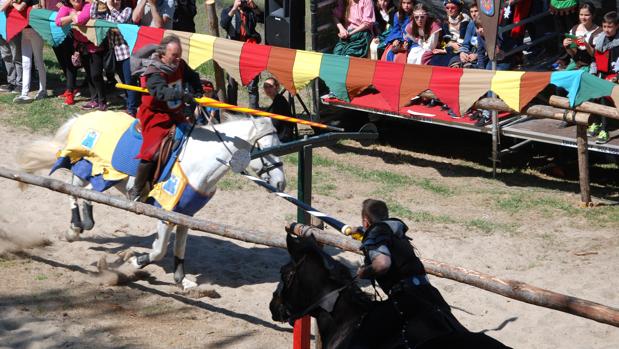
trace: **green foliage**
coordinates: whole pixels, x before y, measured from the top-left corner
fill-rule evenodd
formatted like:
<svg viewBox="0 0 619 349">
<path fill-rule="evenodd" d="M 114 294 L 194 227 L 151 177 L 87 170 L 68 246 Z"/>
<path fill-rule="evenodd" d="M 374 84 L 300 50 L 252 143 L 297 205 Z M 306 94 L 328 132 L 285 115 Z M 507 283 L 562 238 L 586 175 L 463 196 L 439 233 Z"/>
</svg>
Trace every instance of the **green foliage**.
<svg viewBox="0 0 619 349">
<path fill-rule="evenodd" d="M 239 175 L 228 175 L 221 179 L 218 183 L 218 188 L 225 191 L 238 191 L 246 189 L 246 185 L 247 181 Z"/>
<path fill-rule="evenodd" d="M 483 232 L 487 234 L 492 233 L 497 227 L 494 223 L 483 219 L 473 219 L 466 223 L 467 227 L 476 229 Z"/>
</svg>

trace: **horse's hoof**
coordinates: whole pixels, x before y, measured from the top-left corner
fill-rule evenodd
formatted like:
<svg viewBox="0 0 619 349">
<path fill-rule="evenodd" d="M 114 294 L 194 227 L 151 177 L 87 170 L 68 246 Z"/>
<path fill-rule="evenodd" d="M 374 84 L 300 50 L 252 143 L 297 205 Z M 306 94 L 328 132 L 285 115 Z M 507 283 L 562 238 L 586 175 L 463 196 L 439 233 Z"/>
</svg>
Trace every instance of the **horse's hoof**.
<svg viewBox="0 0 619 349">
<path fill-rule="evenodd" d="M 144 254 L 137 256 L 133 256 L 128 259 L 128 262 L 137 269 L 141 269 L 151 263 L 150 259 L 148 254 Z"/>
<path fill-rule="evenodd" d="M 72 225 L 71 229 L 70 229 L 65 232 L 65 237 L 67 241 L 71 242 L 75 241 L 80 240 L 80 235 L 83 231 L 83 229 L 79 228 L 74 228 Z"/>
<path fill-rule="evenodd" d="M 133 256 L 127 260 L 128 263 L 137 269 L 141 269 L 137 262 L 137 257 Z"/>
<path fill-rule="evenodd" d="M 181 283 L 179 283 L 183 290 L 185 290 L 197 287 L 198 285 L 197 283 L 190 280 L 185 277 L 186 278 L 183 278 Z"/>
</svg>

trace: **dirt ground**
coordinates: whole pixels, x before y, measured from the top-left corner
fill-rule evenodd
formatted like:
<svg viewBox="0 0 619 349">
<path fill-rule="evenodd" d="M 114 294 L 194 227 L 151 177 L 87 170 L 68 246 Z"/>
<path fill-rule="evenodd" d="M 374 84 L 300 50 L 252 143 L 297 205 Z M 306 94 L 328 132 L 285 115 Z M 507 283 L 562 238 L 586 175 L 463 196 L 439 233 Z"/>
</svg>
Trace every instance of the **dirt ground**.
<svg viewBox="0 0 619 349">
<path fill-rule="evenodd" d="M 97 263 L 102 257 L 112 264 L 118 252 L 126 250 L 144 251 L 152 244 L 155 220 L 95 203 L 96 227 L 77 242 L 67 242 L 63 237 L 71 216 L 66 196 L 37 187 L 20 192 L 13 181 L 0 180 L 0 348 L 283 348 L 292 346 L 292 327 L 272 321 L 267 305 L 279 279 L 279 269 L 288 259 L 284 250 L 230 240 L 192 230 L 188 242 L 186 271 L 207 293 L 198 295 L 182 293 L 173 283 L 171 247 L 164 261 L 146 267 L 141 279 L 116 287 L 108 277 L 97 274 Z M 360 202 L 367 197 L 386 199 L 393 213 L 409 223 L 413 242 L 421 256 L 605 304 L 619 308 L 619 241 L 617 237 L 618 207 L 578 208 L 577 183 L 528 170 L 503 171 L 497 180 L 492 179 L 486 166 L 465 157 L 452 157 L 439 151 L 400 150 L 379 144 L 365 148 L 350 140 L 334 147 L 315 150 L 313 205 L 351 224 L 359 223 Z M 484 331 L 514 348 L 618 348 L 619 329 L 579 317 L 519 302 L 449 280 L 431 276 L 431 280 L 454 308 L 455 315 L 471 330 Z M 266 192 L 242 178 L 229 173 L 215 198 L 196 216 L 246 229 L 284 233 L 282 225 L 295 218 L 296 210 L 291 204 Z M 0 125 L 0 148 L 5 150 L 0 165 L 14 169 L 15 149 L 39 136 Z M 291 194 L 296 194 L 296 156 L 284 158 Z M 359 256 L 329 250 L 353 269 L 361 261 Z M 613 199 L 618 188 L 594 183 L 594 192 Z"/>
</svg>

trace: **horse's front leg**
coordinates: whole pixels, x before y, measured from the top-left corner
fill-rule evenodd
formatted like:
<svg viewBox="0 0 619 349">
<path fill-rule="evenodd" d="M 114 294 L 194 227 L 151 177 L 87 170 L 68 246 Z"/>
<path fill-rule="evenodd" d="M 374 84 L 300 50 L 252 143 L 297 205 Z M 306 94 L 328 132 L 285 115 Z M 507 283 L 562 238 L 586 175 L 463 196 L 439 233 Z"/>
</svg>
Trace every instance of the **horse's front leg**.
<svg viewBox="0 0 619 349">
<path fill-rule="evenodd" d="M 83 199 L 82 210 L 81 209 L 82 217 L 82 226 L 84 230 L 88 231 L 93 229 L 95 223 L 93 213 L 93 207 L 91 202 L 92 201 Z M 92 185 L 90 183 L 84 188 L 87 189 L 92 189 Z"/>
<path fill-rule="evenodd" d="M 179 225 L 176 229 L 176 233 L 174 247 L 174 279 L 177 284 L 182 284 L 185 278 L 184 263 L 184 259 L 186 247 L 186 243 L 188 234 L 188 227 Z"/>
<path fill-rule="evenodd" d="M 172 230 L 175 225 L 167 222 L 159 221 L 157 225 L 157 238 L 153 243 L 151 252 L 144 254 L 138 256 L 132 261 L 137 268 L 142 268 L 151 263 L 162 259 L 165 255 L 166 251 L 169 241 Z"/>
<path fill-rule="evenodd" d="M 71 218 L 70 229 L 65 232 L 65 236 L 68 241 L 72 241 L 79 240 L 80 234 L 84 231 L 82 220 L 80 214 L 78 201 L 78 197 L 74 196 L 69 196 L 69 200 L 71 211 Z M 72 177 L 71 184 L 76 186 L 83 187 L 85 183 L 82 179 L 74 175 Z"/>
</svg>

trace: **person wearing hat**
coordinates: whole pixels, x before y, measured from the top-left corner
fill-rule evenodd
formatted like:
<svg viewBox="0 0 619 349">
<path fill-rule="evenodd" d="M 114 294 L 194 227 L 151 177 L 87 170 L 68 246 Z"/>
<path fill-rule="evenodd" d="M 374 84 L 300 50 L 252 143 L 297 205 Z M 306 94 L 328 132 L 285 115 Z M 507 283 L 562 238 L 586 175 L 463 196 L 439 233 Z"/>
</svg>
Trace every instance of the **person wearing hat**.
<svg viewBox="0 0 619 349">
<path fill-rule="evenodd" d="M 471 20 L 467 14 L 462 12 L 464 3 L 460 0 L 444 0 L 444 4 L 446 15 L 446 19 L 442 24 L 443 47 L 435 49 L 430 64 L 438 66 L 449 66 L 455 63 L 459 63 L 459 55 L 468 25 Z"/>
</svg>

